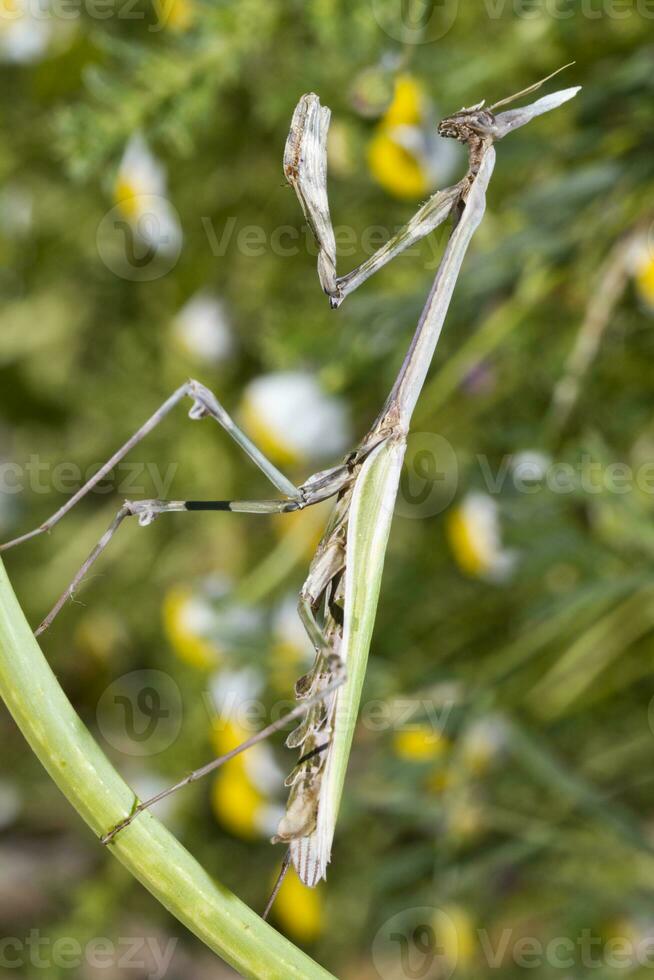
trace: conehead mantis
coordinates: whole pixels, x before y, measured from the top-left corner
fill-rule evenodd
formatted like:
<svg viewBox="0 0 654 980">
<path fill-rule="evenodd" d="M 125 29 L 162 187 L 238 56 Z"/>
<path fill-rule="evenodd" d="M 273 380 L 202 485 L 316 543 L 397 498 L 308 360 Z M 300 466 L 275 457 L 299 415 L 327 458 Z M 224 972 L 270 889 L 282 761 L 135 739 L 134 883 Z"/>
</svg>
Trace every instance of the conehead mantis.
<svg viewBox="0 0 654 980">
<path fill-rule="evenodd" d="M 229 758 L 282 727 L 285 722 L 300 719 L 300 725 L 287 737 L 287 746 L 299 750 L 301 758 L 286 781 L 290 791 L 286 811 L 273 841 L 289 845 L 285 868 L 291 861 L 305 885 L 313 886 L 326 875 L 372 637 L 385 554 L 410 422 L 436 347 L 468 246 L 485 213 L 486 193 L 496 161 L 495 143 L 537 116 L 559 106 L 577 94 L 577 87 L 551 94 L 526 107 L 496 113 L 496 109 L 537 89 L 543 82 L 485 109 L 482 103 L 449 116 L 439 125 L 439 132 L 468 146 L 468 171 L 458 183 L 434 194 L 395 237 L 354 271 L 340 278 L 336 271 L 336 248 L 327 195 L 327 135 L 331 113 L 314 94 L 303 95 L 295 111 L 284 155 L 284 173 L 295 191 L 318 246 L 318 276 L 333 307 L 393 258 L 451 217 L 453 229 L 407 354 L 382 410 L 359 445 L 338 465 L 310 476 L 301 486 L 293 485 L 241 430 L 211 391 L 193 379 L 180 386 L 98 472 L 41 526 L 0 547 L 1 552 L 52 528 L 185 398 L 191 398 L 190 419 L 211 418 L 226 431 L 262 471 L 282 497 L 268 500 L 125 501 L 107 530 L 36 632 L 45 631 L 128 517 L 136 517 L 143 527 L 165 513 L 197 511 L 228 511 L 261 514 L 289 513 L 335 497 L 333 512 L 299 595 L 298 612 L 316 652 L 313 667 L 295 686 L 298 705 L 290 715 L 264 730 L 229 754 Z M 154 801 L 222 765 L 226 756 L 201 768 L 161 795 L 136 805 L 115 828 L 108 828 L 102 840 L 108 844 Z"/>
</svg>

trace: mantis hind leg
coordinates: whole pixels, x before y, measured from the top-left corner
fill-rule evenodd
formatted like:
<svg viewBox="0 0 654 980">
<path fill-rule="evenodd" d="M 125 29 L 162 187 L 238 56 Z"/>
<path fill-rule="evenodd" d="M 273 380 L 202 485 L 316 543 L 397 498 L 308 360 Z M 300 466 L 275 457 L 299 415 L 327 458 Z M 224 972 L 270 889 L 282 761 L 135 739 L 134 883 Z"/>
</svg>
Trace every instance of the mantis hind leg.
<svg viewBox="0 0 654 980">
<path fill-rule="evenodd" d="M 299 504 L 294 501 L 285 500 L 233 501 L 224 500 L 202 501 L 178 501 L 144 500 L 142 501 L 126 501 L 117 513 L 107 530 L 94 547 L 65 590 L 35 632 L 37 637 L 48 629 L 68 599 L 72 597 L 88 572 L 108 546 L 124 521 L 130 517 L 137 517 L 140 526 L 146 526 L 163 513 L 202 511 L 226 511 L 261 515 L 293 512 L 299 509 Z"/>
</svg>

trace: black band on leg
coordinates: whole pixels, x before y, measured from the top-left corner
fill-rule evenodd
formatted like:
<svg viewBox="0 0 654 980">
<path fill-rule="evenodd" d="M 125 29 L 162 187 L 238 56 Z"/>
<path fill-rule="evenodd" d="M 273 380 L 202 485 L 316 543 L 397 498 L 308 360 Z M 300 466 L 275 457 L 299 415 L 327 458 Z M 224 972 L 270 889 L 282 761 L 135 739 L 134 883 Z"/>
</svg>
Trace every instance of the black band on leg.
<svg viewBox="0 0 654 980">
<path fill-rule="evenodd" d="M 226 500 L 220 501 L 185 501 L 185 507 L 187 511 L 231 511 L 231 502 Z"/>
</svg>

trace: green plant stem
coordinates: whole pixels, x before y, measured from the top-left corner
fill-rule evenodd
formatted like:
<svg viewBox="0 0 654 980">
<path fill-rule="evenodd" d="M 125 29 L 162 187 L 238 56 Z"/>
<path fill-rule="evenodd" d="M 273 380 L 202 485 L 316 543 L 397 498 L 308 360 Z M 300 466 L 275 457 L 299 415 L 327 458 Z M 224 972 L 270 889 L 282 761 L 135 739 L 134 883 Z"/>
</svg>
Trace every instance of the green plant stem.
<svg viewBox="0 0 654 980">
<path fill-rule="evenodd" d="M 0 692 L 21 731 L 59 788 L 98 837 L 129 814 L 135 801 L 134 794 L 120 777 L 75 712 L 44 657 L 23 614 L 0 561 Z M 126 868 L 183 924 L 245 977 L 270 980 L 309 980 L 331 976 L 253 912 L 231 892 L 213 880 L 157 819 L 145 812 L 117 838 L 110 849 Z"/>
</svg>

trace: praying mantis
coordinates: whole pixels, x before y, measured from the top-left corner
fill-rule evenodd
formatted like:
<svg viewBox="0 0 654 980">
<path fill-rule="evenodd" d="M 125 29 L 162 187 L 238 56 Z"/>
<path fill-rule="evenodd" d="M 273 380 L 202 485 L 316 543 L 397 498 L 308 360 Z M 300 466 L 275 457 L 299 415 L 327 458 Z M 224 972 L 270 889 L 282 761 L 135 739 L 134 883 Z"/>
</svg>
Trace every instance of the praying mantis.
<svg viewBox="0 0 654 980">
<path fill-rule="evenodd" d="M 252 443 L 209 389 L 193 379 L 180 386 L 90 480 L 42 525 L 0 547 L 2 552 L 51 529 L 184 399 L 191 398 L 190 419 L 210 418 L 220 425 L 267 477 L 282 498 L 263 500 L 158 500 L 124 501 L 109 527 L 35 633 L 46 630 L 127 518 L 136 517 L 142 527 L 164 514 L 194 511 L 226 511 L 259 514 L 291 513 L 335 497 L 333 511 L 299 595 L 298 612 L 316 653 L 312 669 L 296 683 L 297 708 L 222 758 L 213 761 L 150 800 L 135 804 L 131 813 L 101 839 L 108 844 L 151 804 L 208 772 L 293 720 L 300 720 L 285 742 L 301 755 L 286 784 L 290 791 L 286 810 L 273 841 L 288 845 L 281 875 L 291 863 L 306 886 L 314 886 L 326 876 L 374 626 L 383 566 L 411 419 L 434 354 L 467 249 L 485 213 L 486 192 L 496 163 L 495 143 L 538 116 L 562 105 L 578 93 L 579 86 L 559 91 L 522 108 L 496 113 L 498 109 L 537 90 L 550 77 L 487 108 L 483 102 L 443 119 L 438 134 L 458 140 L 468 148 L 468 172 L 453 186 L 436 192 L 392 239 L 347 276 L 336 275 L 336 248 L 327 195 L 327 139 L 331 113 L 313 92 L 302 97 L 295 110 L 284 154 L 284 175 L 295 191 L 318 248 L 318 278 L 333 308 L 387 263 L 451 217 L 453 229 L 405 359 L 383 407 L 364 438 L 338 465 L 312 475 L 297 487 Z"/>
</svg>

